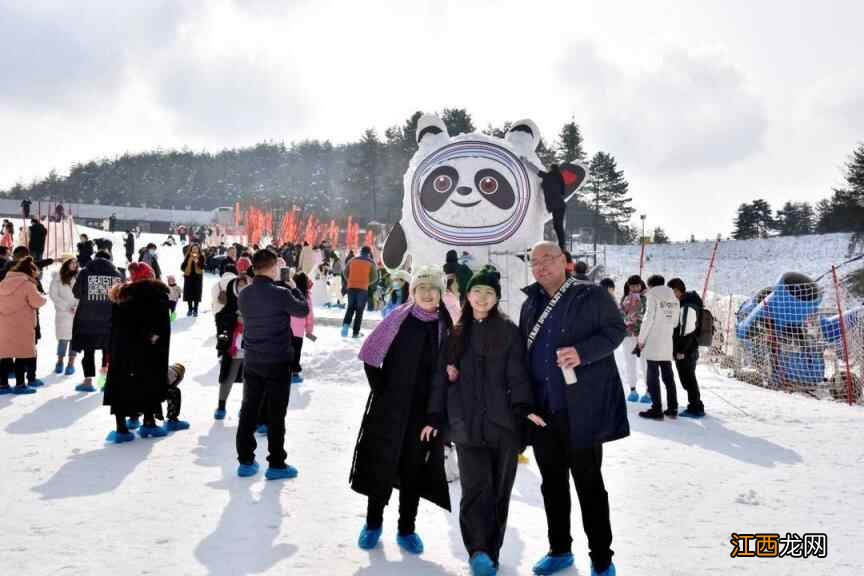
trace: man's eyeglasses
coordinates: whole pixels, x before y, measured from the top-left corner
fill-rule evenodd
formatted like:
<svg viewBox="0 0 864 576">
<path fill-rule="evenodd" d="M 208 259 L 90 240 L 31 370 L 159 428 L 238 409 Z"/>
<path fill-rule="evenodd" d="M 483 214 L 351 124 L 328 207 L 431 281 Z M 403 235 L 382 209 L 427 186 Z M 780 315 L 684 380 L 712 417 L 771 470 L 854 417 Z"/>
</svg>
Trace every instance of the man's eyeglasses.
<svg viewBox="0 0 864 576">
<path fill-rule="evenodd" d="M 544 257 L 537 259 L 532 259 L 530 262 L 531 269 L 536 268 L 544 267 L 556 261 L 556 260 L 562 256 L 560 255 L 548 255 Z"/>
</svg>

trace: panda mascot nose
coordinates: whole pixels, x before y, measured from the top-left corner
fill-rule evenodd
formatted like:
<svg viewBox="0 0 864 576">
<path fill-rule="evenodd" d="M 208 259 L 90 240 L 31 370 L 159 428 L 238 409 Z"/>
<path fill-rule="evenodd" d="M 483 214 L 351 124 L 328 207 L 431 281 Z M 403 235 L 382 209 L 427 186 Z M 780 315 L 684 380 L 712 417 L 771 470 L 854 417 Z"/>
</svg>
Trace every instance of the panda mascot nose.
<svg viewBox="0 0 864 576">
<path fill-rule="evenodd" d="M 466 196 L 472 193 L 472 188 L 468 186 L 460 186 L 455 190 L 461 195 Z"/>
</svg>

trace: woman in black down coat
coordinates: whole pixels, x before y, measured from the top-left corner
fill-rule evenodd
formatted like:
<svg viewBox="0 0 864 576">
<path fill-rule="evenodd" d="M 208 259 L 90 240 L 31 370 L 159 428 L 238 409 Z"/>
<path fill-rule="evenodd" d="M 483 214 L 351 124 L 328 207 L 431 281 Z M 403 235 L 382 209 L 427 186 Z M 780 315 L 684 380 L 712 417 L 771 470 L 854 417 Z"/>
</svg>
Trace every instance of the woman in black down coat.
<svg viewBox="0 0 864 576">
<path fill-rule="evenodd" d="M 369 334 L 360 352 L 371 390 L 355 450 L 350 479 L 352 489 L 368 497 L 366 525 L 362 529 L 358 545 L 367 550 L 376 546 L 382 532 L 383 512 L 394 487 L 400 488 L 397 543 L 405 550 L 416 555 L 422 552 L 423 544 L 415 532 L 415 521 L 420 497 L 450 511 L 449 491 L 445 473 L 443 443 L 439 437 L 421 443 L 420 432 L 429 422 L 427 414 L 432 381 L 439 363 L 439 352 L 450 326 L 450 318 L 441 301 L 443 274 L 440 269 L 419 268 L 411 284 L 414 299 L 396 309 Z"/>
<path fill-rule="evenodd" d="M 155 424 L 156 417 L 162 419 L 161 403 L 167 399 L 167 375 L 171 332 L 170 327 L 168 287 L 156 278 L 151 267 L 143 263 L 134 263 L 129 266 L 130 282 L 113 287 L 110 296 L 113 303 L 111 341 L 110 345 L 111 357 L 104 393 L 103 404 L 110 407 L 116 421 L 116 431 L 109 435 L 108 440 L 114 442 L 124 442 L 133 439 L 126 425 L 126 417 L 137 418 L 138 414 L 143 414 L 143 423 L 139 432 L 142 437 L 163 436 L 167 433 Z"/>
<path fill-rule="evenodd" d="M 189 249 L 183 261 L 181 268 L 184 278 L 183 299 L 188 305 L 188 311 L 187 316 L 197 316 L 199 303 L 202 299 L 203 285 L 203 276 L 205 261 L 200 245 L 194 243 Z"/>
</svg>

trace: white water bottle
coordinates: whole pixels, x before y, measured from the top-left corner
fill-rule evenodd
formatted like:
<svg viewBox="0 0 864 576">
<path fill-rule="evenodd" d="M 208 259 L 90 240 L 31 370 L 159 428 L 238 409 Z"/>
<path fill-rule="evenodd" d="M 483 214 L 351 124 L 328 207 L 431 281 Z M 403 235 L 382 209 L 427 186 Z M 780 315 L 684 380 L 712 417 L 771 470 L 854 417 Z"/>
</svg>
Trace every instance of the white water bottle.
<svg viewBox="0 0 864 576">
<path fill-rule="evenodd" d="M 566 368 L 562 366 L 561 369 L 563 377 L 565 382 L 567 386 L 577 383 L 577 377 L 574 368 Z M 560 360 L 560 350 L 557 352 Z"/>
</svg>

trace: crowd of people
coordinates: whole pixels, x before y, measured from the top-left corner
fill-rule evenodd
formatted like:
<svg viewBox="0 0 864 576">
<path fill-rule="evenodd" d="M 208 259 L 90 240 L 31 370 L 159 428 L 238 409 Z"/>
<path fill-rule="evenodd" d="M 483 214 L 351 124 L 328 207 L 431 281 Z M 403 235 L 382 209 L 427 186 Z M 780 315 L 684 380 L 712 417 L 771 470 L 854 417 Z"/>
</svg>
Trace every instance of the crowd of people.
<svg viewBox="0 0 864 576">
<path fill-rule="evenodd" d="M 473 270 L 467 258 L 451 250 L 442 264 L 387 272 L 367 245 L 343 258 L 327 244 L 205 247 L 180 228 L 182 289 L 173 274 L 163 275 L 156 244 L 148 243 L 136 253 L 132 231 L 125 235 L 126 269 L 114 265 L 111 241 L 81 236 L 76 257 L 64 257 L 46 293 L 40 280 L 46 263 L 32 246 L 0 247 L 0 392 L 32 393 L 41 382 L 35 377 L 40 308 L 53 301 L 57 344 L 56 374 L 73 375 L 80 354 L 84 380 L 75 390 L 96 392 L 96 351 L 101 354 L 103 401 L 116 421 L 107 441 L 121 444 L 139 437 L 157 437 L 190 427 L 180 417 L 183 365 L 169 363 L 171 328 L 181 297 L 192 320 L 199 315 L 205 272 L 218 274 L 211 293 L 219 368 L 215 420 L 223 420 L 233 384 L 244 383 L 236 440 L 238 477 L 258 474 L 256 433 L 268 435 L 267 480 L 294 478 L 298 473 L 285 452 L 285 417 L 292 385 L 303 380 L 301 358 L 304 339 L 315 340 L 313 285 L 327 284 L 323 304 L 345 307 L 341 336 L 362 337 L 364 311 L 382 308 L 382 319 L 364 339 L 359 354 L 370 389 L 350 469 L 350 487 L 366 498 L 366 519 L 358 538 L 360 549 L 374 549 L 383 533 L 383 516 L 394 487 L 399 490 L 398 544 L 409 553 L 421 554 L 425 545 L 415 529 L 420 498 L 450 511 L 446 454 L 455 448 L 461 486 L 460 527 L 472 575 L 497 574 L 519 456 L 530 444 L 542 478 L 541 491 L 548 523 L 549 551 L 534 566 L 534 574 L 554 574 L 573 565 L 570 477 L 575 485 L 594 575 L 615 576 L 609 504 L 602 473 L 603 444 L 629 436 L 626 401 L 652 404 L 638 415 L 648 419 L 705 416 L 695 372 L 702 302 L 680 279 L 628 277 L 619 301 L 612 278 L 594 283 L 584 262 L 573 262 L 557 243 L 543 241 L 532 248 L 529 264 L 536 282 L 525 288 L 526 298 L 518 318 L 509 318 L 500 310 L 501 276 L 491 265 Z M 673 364 L 688 395 L 688 406 L 679 415 Z M 624 345 L 623 381 L 614 355 Z"/>
</svg>

